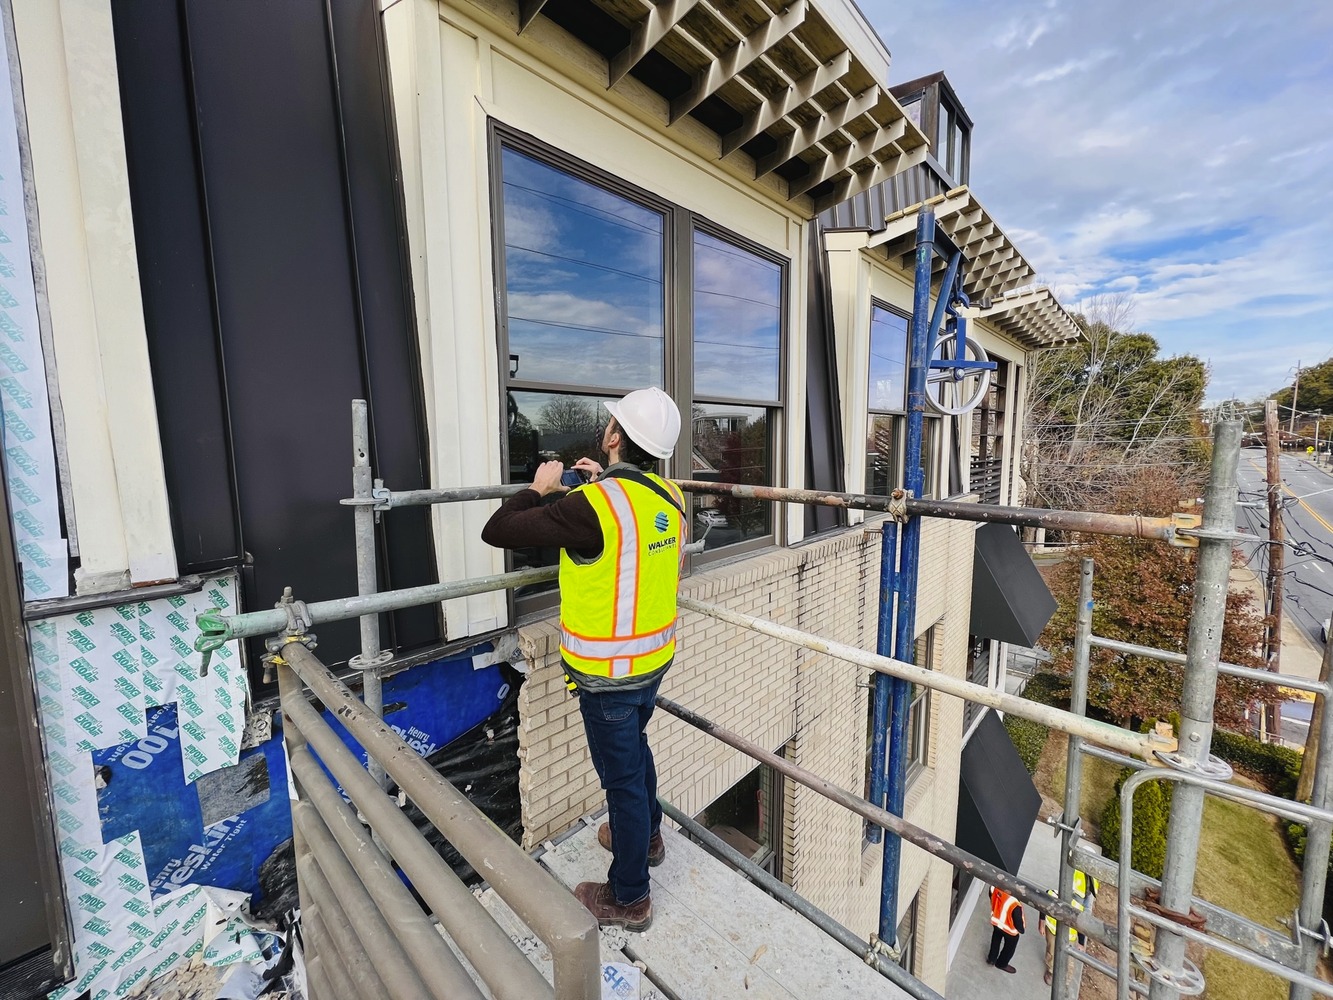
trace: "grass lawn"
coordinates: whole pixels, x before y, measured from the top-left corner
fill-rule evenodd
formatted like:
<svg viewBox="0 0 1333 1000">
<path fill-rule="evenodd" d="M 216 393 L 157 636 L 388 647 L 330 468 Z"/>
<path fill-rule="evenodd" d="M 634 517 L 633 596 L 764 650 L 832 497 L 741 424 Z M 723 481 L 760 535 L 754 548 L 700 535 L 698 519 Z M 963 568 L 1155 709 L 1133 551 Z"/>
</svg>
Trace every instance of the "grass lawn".
<svg viewBox="0 0 1333 1000">
<path fill-rule="evenodd" d="M 1084 755 L 1082 762 L 1082 790 L 1080 808 L 1084 829 L 1088 836 L 1095 839 L 1100 828 L 1101 816 L 1112 796 L 1114 785 L 1119 776 L 1120 768 L 1109 762 Z M 1051 771 L 1052 790 L 1046 793 L 1063 805 L 1066 773 L 1067 739 L 1063 734 L 1053 732 L 1048 740 L 1047 752 L 1054 750 L 1056 754 Z"/>
<path fill-rule="evenodd" d="M 1282 930 L 1275 918 L 1292 914 L 1299 903 L 1300 873 L 1287 851 L 1275 822 L 1269 816 L 1238 804 L 1210 797 L 1206 803 L 1196 886 L 1197 894 L 1220 906 L 1236 911 L 1260 924 Z M 1277 977 L 1210 950 L 1203 966 L 1209 997 L 1254 1000 L 1279 1000 L 1288 996 L 1287 985 Z"/>
<path fill-rule="evenodd" d="M 1210 797 L 1206 803 L 1196 882 L 1196 894 L 1219 906 L 1225 907 L 1286 934 L 1276 920 L 1290 915 L 1298 905 L 1300 873 L 1287 851 L 1276 822 L 1267 815 L 1238 804 Z M 1286 985 L 1277 977 L 1210 950 L 1203 964 L 1208 1000 L 1282 1000 L 1289 994 Z M 1084 756 L 1082 810 L 1087 835 L 1095 840 L 1097 826 L 1120 772 L 1113 764 Z M 1052 732 L 1034 778 L 1040 792 L 1058 802 L 1063 802 L 1066 742 L 1062 734 Z"/>
</svg>

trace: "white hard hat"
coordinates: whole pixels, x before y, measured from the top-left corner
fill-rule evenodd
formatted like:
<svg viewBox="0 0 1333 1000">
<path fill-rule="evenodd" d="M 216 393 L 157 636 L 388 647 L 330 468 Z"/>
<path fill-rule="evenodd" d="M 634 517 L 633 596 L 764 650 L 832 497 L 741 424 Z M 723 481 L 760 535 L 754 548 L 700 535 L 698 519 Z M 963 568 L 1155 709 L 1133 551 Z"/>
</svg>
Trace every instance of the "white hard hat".
<svg viewBox="0 0 1333 1000">
<path fill-rule="evenodd" d="M 681 419 L 679 410 L 672 398 L 655 386 L 630 392 L 619 401 L 606 401 L 604 405 L 620 427 L 633 442 L 651 455 L 665 459 L 672 455 L 680 433 Z"/>
</svg>

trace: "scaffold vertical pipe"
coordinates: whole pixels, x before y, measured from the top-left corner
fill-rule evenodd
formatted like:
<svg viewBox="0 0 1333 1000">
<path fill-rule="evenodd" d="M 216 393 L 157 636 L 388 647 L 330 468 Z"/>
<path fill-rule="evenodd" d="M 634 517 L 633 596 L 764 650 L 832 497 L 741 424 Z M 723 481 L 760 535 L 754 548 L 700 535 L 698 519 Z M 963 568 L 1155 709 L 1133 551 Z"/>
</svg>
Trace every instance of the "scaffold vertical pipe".
<svg viewBox="0 0 1333 1000">
<path fill-rule="evenodd" d="M 1302 875 L 1302 893 L 1298 916 L 1301 928 L 1312 931 L 1322 926 L 1330 843 L 1333 838 L 1333 826 L 1321 820 L 1308 824 Z M 1333 698 L 1325 696 L 1322 700 L 1322 719 L 1310 803 L 1317 808 L 1327 810 L 1333 807 Z M 1315 976 L 1322 947 L 1320 940 L 1297 930 L 1302 950 L 1301 970 Z M 1324 649 L 1321 676 L 1328 677 L 1333 660 L 1333 637 L 1329 637 Z M 1307 987 L 1293 983 L 1289 992 L 1290 1000 L 1309 1000 L 1313 994 Z"/>
<path fill-rule="evenodd" d="M 1236 478 L 1242 427 L 1238 421 L 1219 421 L 1215 428 L 1210 480 L 1206 491 L 1182 693 L 1179 755 L 1186 768 L 1206 763 L 1210 753 L 1213 728 L 1213 712 L 1235 532 Z M 1165 910 L 1187 913 L 1193 893 L 1205 799 L 1204 789 L 1184 783 L 1174 790 L 1169 823 L 1160 901 Z M 1185 937 L 1168 930 L 1158 932 L 1154 958 L 1161 969 L 1182 970 L 1186 943 Z M 1150 986 L 1150 1000 L 1173 1000 L 1180 995 L 1175 988 L 1155 978 Z M 1130 934 L 1122 934 L 1122 954 Z"/>
<path fill-rule="evenodd" d="M 872 727 L 870 801 L 882 808 L 885 802 L 887 746 L 893 678 L 876 672 L 873 681 L 873 722 Z M 876 651 L 879 655 L 891 656 L 894 630 L 893 620 L 898 534 L 897 522 L 886 519 L 881 529 L 880 583 Z M 882 829 L 872 825 L 868 833 L 869 843 L 880 843 L 884 835 Z"/>
<path fill-rule="evenodd" d="M 357 569 L 358 597 L 377 593 L 378 587 L 374 510 L 369 502 L 373 497 L 373 472 L 370 462 L 370 439 L 367 402 L 356 398 L 352 403 L 353 447 L 353 497 L 358 500 L 367 501 L 354 506 L 355 549 Z M 383 716 L 382 682 L 378 670 L 382 658 L 379 619 L 378 612 L 360 616 L 361 653 L 351 662 L 362 669 L 363 702 L 378 718 Z M 367 762 L 369 772 L 381 788 L 388 786 L 384 767 L 370 755 Z"/>
<path fill-rule="evenodd" d="M 1071 851 L 1077 844 L 1081 805 L 1082 739 L 1071 734 L 1068 739 L 1068 747 L 1063 812 L 1060 823 L 1061 848 L 1058 883 L 1060 899 L 1072 903 L 1074 895 L 1074 869 Z M 1070 711 L 1081 715 L 1086 713 L 1092 627 L 1094 562 L 1090 557 L 1081 560 Z M 1069 993 L 1067 978 L 1069 970 L 1069 943 L 1066 925 L 1058 924 L 1054 942 L 1052 1000 L 1065 1000 Z"/>
<path fill-rule="evenodd" d="M 924 483 L 921 456 L 929 355 L 930 294 L 935 235 L 935 216 L 932 208 L 922 208 L 917 222 L 913 317 L 909 337 L 904 487 L 910 497 L 920 497 Z M 897 595 L 894 658 L 914 663 L 914 637 L 921 527 L 920 516 L 910 516 L 903 525 L 896 581 Z M 901 818 L 904 808 L 908 748 L 907 719 L 912 689 L 908 682 L 895 677 L 892 687 L 892 717 L 888 753 L 887 811 Z M 896 933 L 901 845 L 900 838 L 886 832 L 884 840 L 879 928 L 879 940 L 896 945 Z M 948 295 L 948 288 L 942 288 L 941 295 Z"/>
</svg>

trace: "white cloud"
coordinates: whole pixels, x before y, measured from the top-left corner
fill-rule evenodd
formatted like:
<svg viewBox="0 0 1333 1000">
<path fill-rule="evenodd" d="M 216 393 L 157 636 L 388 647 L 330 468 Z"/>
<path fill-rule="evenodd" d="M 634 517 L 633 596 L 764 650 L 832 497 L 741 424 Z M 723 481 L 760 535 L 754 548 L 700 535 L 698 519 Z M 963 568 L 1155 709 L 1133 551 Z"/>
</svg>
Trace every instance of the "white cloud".
<svg viewBox="0 0 1333 1000">
<path fill-rule="evenodd" d="M 1191 351 L 1211 362 L 1210 397 L 1260 394 L 1282 386 L 1296 360 L 1323 359 L 1333 348 L 1333 256 L 1326 222 L 1333 217 L 1333 188 L 1327 177 L 1333 139 L 1333 4 L 1315 0 L 1256 6 L 1247 0 L 1213 0 L 1205 18 L 1192 6 L 1148 0 L 1054 6 L 1047 0 L 938 0 L 929 15 L 887 0 L 863 0 L 862 6 L 894 54 L 894 81 L 944 69 L 974 121 L 971 185 L 1028 259 L 1069 305 L 1107 290 L 1133 293 L 1136 324 L 1156 336 L 1168 353 Z M 959 46 L 959 38 L 991 40 Z"/>
</svg>

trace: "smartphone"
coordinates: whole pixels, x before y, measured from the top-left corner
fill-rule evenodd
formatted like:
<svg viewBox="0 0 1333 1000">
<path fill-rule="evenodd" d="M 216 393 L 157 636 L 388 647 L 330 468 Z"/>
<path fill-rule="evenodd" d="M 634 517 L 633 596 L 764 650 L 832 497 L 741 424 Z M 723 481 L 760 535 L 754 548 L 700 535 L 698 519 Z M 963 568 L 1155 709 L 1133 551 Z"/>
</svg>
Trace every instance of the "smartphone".
<svg viewBox="0 0 1333 1000">
<path fill-rule="evenodd" d="M 563 472 L 561 479 L 561 485 L 572 488 L 582 485 L 588 481 L 586 474 L 582 471 L 577 469 L 568 469 Z"/>
</svg>

